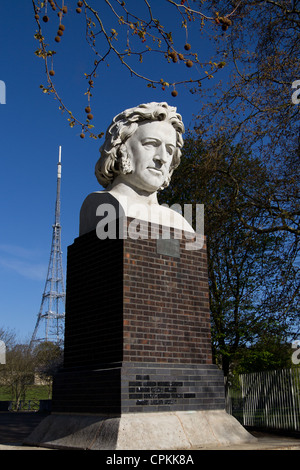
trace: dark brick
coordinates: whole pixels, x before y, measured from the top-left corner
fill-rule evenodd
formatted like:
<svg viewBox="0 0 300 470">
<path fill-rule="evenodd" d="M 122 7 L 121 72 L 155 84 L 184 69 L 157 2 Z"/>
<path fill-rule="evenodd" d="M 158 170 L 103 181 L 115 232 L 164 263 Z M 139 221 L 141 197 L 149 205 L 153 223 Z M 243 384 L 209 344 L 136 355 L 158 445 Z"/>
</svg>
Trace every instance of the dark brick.
<svg viewBox="0 0 300 470">
<path fill-rule="evenodd" d="M 76 239 L 68 250 L 64 367 L 54 380 L 52 410 L 58 412 L 120 414 L 124 412 L 145 412 L 171 410 L 215 409 L 224 408 L 224 387 L 222 374 L 212 363 L 208 288 L 205 247 L 199 251 L 185 251 L 185 240 L 180 240 L 178 250 L 157 252 L 157 243 L 155 239 L 99 240 L 94 231 Z"/>
</svg>

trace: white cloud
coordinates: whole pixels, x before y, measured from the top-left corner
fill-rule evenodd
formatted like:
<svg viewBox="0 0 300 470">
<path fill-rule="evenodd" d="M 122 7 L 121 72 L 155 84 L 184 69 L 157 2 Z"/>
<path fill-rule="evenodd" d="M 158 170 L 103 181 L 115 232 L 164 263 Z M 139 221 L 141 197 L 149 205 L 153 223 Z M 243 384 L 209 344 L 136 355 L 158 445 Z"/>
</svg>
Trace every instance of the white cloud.
<svg viewBox="0 0 300 470">
<path fill-rule="evenodd" d="M 47 264 L 38 262 L 35 258 L 39 257 L 40 253 L 35 249 L 29 249 L 18 246 L 7 244 L 0 244 L 0 266 L 15 272 L 22 276 L 30 279 L 39 281 L 45 279 L 47 272 Z"/>
<path fill-rule="evenodd" d="M 36 249 L 30 249 L 22 247 L 16 245 L 6 244 L 0 244 L 0 251 L 5 253 L 11 255 L 22 258 L 30 259 L 40 254 L 40 252 Z"/>
</svg>

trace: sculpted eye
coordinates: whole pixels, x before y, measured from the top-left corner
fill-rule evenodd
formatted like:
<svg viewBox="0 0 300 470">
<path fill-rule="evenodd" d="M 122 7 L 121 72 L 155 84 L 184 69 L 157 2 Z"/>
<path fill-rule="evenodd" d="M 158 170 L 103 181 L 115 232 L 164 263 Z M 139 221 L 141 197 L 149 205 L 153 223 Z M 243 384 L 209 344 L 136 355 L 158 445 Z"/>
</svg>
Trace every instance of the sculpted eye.
<svg viewBox="0 0 300 470">
<path fill-rule="evenodd" d="M 169 145 L 171 146 L 166 146 L 166 149 L 169 154 L 172 155 L 174 154 L 175 148 L 173 145 Z"/>
<path fill-rule="evenodd" d="M 157 147 L 158 145 L 159 144 L 155 141 L 152 140 L 150 141 L 151 140 L 143 142 L 143 146 L 145 147 L 149 146 L 147 147 Z"/>
</svg>

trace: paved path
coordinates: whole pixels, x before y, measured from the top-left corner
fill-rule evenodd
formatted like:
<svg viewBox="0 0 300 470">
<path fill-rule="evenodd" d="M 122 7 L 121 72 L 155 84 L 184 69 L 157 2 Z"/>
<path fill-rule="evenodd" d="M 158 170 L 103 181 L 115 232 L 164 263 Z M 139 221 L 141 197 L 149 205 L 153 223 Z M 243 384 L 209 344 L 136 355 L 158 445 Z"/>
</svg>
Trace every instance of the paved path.
<svg viewBox="0 0 300 470">
<path fill-rule="evenodd" d="M 43 413 L 31 412 L 0 412 L 0 450 L 12 450 L 17 447 L 21 446 L 23 439 L 29 435 L 33 430 L 47 415 Z M 22 449 L 26 449 L 25 445 Z"/>
<path fill-rule="evenodd" d="M 282 436 L 274 434 L 270 434 L 257 432 L 251 432 L 257 439 L 256 443 L 237 445 L 233 445 L 229 447 L 208 447 L 203 450 L 300 450 L 300 438 Z"/>
<path fill-rule="evenodd" d="M 23 412 L 19 413 L 15 412 L 0 412 L 0 450 L 51 450 L 48 449 L 37 447 L 22 446 L 23 439 L 31 433 L 31 432 L 39 423 L 43 419 L 48 415 L 44 414 L 29 412 Z M 257 438 L 257 442 L 253 444 L 238 445 L 227 447 L 219 446 L 207 447 L 204 449 L 194 449 L 197 450 L 300 450 L 300 437 L 289 437 L 269 434 L 256 432 L 251 433 Z"/>
</svg>

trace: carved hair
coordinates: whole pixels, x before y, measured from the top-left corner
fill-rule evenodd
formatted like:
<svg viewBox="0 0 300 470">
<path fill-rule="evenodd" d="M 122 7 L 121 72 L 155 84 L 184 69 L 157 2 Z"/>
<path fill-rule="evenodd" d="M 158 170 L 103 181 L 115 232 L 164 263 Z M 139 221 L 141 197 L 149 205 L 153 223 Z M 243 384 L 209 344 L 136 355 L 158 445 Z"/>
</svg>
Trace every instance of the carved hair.
<svg viewBox="0 0 300 470">
<path fill-rule="evenodd" d="M 181 150 L 183 143 L 182 135 L 185 131 L 181 115 L 176 112 L 176 108 L 170 106 L 165 102 L 159 103 L 153 102 L 146 104 L 142 104 L 138 106 L 124 111 L 116 116 L 106 132 L 105 142 L 100 149 L 101 156 L 96 164 L 95 170 L 95 174 L 99 183 L 105 188 L 109 186 L 118 174 L 123 173 L 130 172 L 130 162 L 128 162 L 127 152 L 124 144 L 129 137 L 132 136 L 137 129 L 140 122 L 155 121 L 166 121 L 170 123 L 176 131 L 176 146 L 168 177 L 162 186 L 162 189 L 168 186 L 174 169 L 180 164 Z"/>
</svg>

